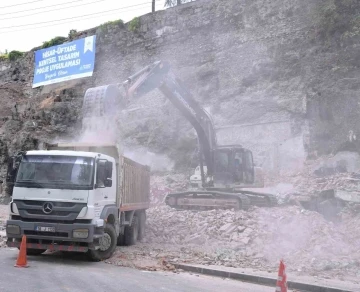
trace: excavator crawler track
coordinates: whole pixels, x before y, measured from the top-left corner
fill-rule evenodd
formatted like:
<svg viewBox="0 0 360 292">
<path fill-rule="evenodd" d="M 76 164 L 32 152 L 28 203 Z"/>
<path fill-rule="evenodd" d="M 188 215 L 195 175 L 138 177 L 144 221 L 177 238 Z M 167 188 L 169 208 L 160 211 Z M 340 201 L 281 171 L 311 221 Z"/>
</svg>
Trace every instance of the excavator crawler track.
<svg viewBox="0 0 360 292">
<path fill-rule="evenodd" d="M 230 193 L 214 191 L 187 191 L 185 192 L 168 194 L 165 199 L 165 203 L 171 207 L 180 210 L 200 210 L 223 209 L 248 210 L 251 206 L 264 207 L 273 207 L 277 205 L 277 201 L 276 197 L 270 194 L 265 194 L 253 192 L 248 192 Z"/>
<path fill-rule="evenodd" d="M 241 194 L 237 194 L 238 198 L 239 197 L 241 201 L 241 209 L 244 210 L 248 210 L 250 208 L 251 204 L 251 200 L 245 195 Z"/>
<path fill-rule="evenodd" d="M 277 205 L 278 204 L 277 200 L 275 196 L 270 194 L 265 194 L 253 192 L 242 192 L 242 194 L 248 197 L 250 201 L 251 206 L 264 207 L 273 207 Z"/>
<path fill-rule="evenodd" d="M 168 194 L 165 198 L 165 203 L 169 206 L 178 210 L 200 210 L 223 209 L 248 210 L 251 205 L 251 202 L 247 195 L 239 193 L 229 193 L 213 191 L 187 191 L 185 192 Z"/>
</svg>

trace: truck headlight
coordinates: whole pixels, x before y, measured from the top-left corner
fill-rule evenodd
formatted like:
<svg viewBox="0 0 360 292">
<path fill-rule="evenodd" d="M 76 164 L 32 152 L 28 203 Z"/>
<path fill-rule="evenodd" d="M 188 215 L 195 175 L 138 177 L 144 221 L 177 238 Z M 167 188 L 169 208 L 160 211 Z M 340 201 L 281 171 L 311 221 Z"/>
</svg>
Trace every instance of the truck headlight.
<svg viewBox="0 0 360 292">
<path fill-rule="evenodd" d="M 87 212 L 88 207 L 87 209 L 87 207 L 83 207 L 79 214 L 78 214 L 77 218 L 81 218 L 85 216 Z"/>
<path fill-rule="evenodd" d="M 20 234 L 20 227 L 17 225 L 7 225 L 6 228 L 6 233 L 9 234 Z"/>
<path fill-rule="evenodd" d="M 10 213 L 17 215 L 19 215 L 19 212 L 17 206 L 13 201 L 11 204 L 10 202 Z"/>
<path fill-rule="evenodd" d="M 87 229 L 75 229 L 77 230 L 73 230 L 73 238 L 79 238 L 84 239 L 88 238 L 89 230 Z"/>
</svg>

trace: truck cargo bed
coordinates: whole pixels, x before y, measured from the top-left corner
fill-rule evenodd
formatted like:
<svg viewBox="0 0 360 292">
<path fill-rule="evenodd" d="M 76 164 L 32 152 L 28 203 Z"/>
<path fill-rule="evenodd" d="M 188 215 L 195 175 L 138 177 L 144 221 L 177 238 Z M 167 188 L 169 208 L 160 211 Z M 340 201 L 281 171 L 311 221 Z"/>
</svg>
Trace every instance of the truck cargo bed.
<svg viewBox="0 0 360 292">
<path fill-rule="evenodd" d="M 142 209 L 147 209 L 150 205 L 150 167 L 142 165 L 126 157 L 122 156 L 120 165 L 122 165 L 122 171 L 119 172 L 119 182 L 121 182 L 120 186 L 121 190 L 120 210 L 122 211 Z"/>
</svg>

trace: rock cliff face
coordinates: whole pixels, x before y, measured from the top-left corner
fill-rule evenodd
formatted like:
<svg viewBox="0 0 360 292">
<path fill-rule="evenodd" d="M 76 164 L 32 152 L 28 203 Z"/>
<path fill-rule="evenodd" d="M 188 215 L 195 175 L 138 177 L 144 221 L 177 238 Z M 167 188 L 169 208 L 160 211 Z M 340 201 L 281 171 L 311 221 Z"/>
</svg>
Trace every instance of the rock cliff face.
<svg viewBox="0 0 360 292">
<path fill-rule="evenodd" d="M 254 151 L 256 163 L 275 173 L 298 170 L 306 158 L 332 152 L 344 147 L 350 131 L 359 136 L 359 111 L 360 21 L 359 17 L 360 3 L 356 0 L 245 0 L 211 1 L 199 0 L 181 6 L 141 16 L 139 28 L 131 32 L 126 24 L 110 24 L 79 33 L 77 38 L 97 34 L 95 70 L 93 77 L 32 89 L 34 51 L 28 52 L 22 58 L 12 62 L 0 61 L 0 180 L 4 177 L 6 157 L 21 149 L 36 148 L 41 141 L 63 138 L 71 139 L 77 136 L 81 126 L 81 106 L 85 90 L 90 87 L 122 82 L 127 77 L 151 62 L 161 59 L 170 61 L 174 71 L 183 81 L 196 98 L 212 115 L 217 128 L 219 143 L 240 143 Z M 197 141 L 191 127 L 166 100 L 159 92 L 155 91 L 130 105 L 134 110 L 128 113 L 122 131 L 124 145 L 137 145 L 149 148 L 156 153 L 166 153 L 175 163 L 176 167 L 189 167 Z M 352 142 L 351 147 L 357 149 L 356 143 Z"/>
</svg>

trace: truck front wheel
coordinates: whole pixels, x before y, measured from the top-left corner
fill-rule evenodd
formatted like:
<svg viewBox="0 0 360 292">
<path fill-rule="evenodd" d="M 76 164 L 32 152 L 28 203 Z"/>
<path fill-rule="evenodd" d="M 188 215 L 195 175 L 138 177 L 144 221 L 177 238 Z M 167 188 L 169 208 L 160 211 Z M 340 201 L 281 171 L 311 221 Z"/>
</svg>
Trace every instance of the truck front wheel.
<svg viewBox="0 0 360 292">
<path fill-rule="evenodd" d="M 96 250 L 90 250 L 89 253 L 90 259 L 94 261 L 99 261 L 104 260 L 110 258 L 113 254 L 116 248 L 117 242 L 117 237 L 116 232 L 114 226 L 110 224 L 106 224 L 104 230 L 104 235 L 100 240 L 100 248 Z"/>
</svg>

